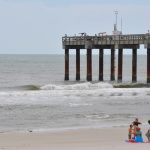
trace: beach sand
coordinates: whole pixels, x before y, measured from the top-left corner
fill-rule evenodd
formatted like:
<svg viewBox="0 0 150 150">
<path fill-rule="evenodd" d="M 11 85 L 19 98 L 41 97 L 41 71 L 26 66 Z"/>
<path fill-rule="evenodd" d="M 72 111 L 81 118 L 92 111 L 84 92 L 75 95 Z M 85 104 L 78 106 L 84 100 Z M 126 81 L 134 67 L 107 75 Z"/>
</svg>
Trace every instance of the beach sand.
<svg viewBox="0 0 150 150">
<path fill-rule="evenodd" d="M 115 128 L 110 128 L 88 129 L 83 129 L 63 131 L 35 132 L 19 132 L 11 133 L 13 132 L 5 133 L 0 133 L 0 150 L 134 150 L 132 149 L 141 150 L 149 150 L 150 148 L 150 143 L 128 143 L 124 141 L 127 139 L 128 129 L 127 127 L 117 127 Z M 145 129 L 143 132 L 143 136 L 145 141 L 147 140 L 144 134 L 145 134 Z"/>
</svg>

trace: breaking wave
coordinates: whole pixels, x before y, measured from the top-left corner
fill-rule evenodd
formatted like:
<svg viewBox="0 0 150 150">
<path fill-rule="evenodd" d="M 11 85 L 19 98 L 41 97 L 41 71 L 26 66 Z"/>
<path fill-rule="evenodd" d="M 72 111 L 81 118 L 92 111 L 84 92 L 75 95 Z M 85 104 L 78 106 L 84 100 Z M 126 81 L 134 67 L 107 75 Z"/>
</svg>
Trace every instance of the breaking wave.
<svg viewBox="0 0 150 150">
<path fill-rule="evenodd" d="M 40 90 L 40 86 L 34 85 L 26 85 L 18 87 L 19 89 L 26 90 Z"/>
<path fill-rule="evenodd" d="M 111 84 L 107 83 L 92 83 L 89 82 L 85 83 L 76 84 L 68 85 L 58 85 L 50 84 L 40 87 L 41 90 L 91 90 L 103 88 L 113 88 L 113 86 Z"/>
<path fill-rule="evenodd" d="M 30 91 L 43 90 L 41 91 L 48 90 L 90 90 L 107 89 L 115 89 L 113 88 L 117 89 L 120 88 L 122 89 L 127 88 L 125 89 L 132 88 L 150 88 L 150 84 L 141 83 L 137 83 L 133 84 L 134 83 L 124 84 L 126 83 L 118 84 L 113 84 L 105 82 L 94 83 L 90 82 L 84 82 L 86 83 L 81 83 L 65 84 L 49 84 L 42 86 L 31 84 L 32 85 L 25 85 L 13 87 L 7 87 L 2 89 L 7 90 L 17 90 Z M 114 93 L 111 95 L 114 96 Z M 132 94 L 135 95 L 136 95 L 136 93 Z M 121 93 L 120 97 L 122 95 Z M 149 93 L 148 94 L 149 96 Z"/>
</svg>

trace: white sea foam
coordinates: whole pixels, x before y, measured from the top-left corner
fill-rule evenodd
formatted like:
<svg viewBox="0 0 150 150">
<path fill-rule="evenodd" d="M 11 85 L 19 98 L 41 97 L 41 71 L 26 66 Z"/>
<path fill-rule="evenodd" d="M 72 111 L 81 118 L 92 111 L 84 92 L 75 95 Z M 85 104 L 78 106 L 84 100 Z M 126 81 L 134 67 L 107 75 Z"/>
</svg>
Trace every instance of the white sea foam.
<svg viewBox="0 0 150 150">
<path fill-rule="evenodd" d="M 110 117 L 110 115 L 106 114 L 100 114 L 102 115 L 96 114 L 91 114 L 93 115 L 88 115 L 85 117 L 92 120 L 99 119 L 105 119 Z"/>
<path fill-rule="evenodd" d="M 91 90 L 95 89 L 108 88 L 113 88 L 112 84 L 106 83 L 101 83 L 103 82 L 99 83 L 93 83 L 88 82 L 84 83 L 77 84 L 67 85 L 59 85 L 49 84 L 41 87 L 40 89 L 43 90 Z"/>
<path fill-rule="evenodd" d="M 74 107 L 85 106 L 92 106 L 92 103 L 80 103 L 82 102 L 78 103 L 72 103 L 74 102 L 70 103 L 69 102 L 70 107 Z"/>
<path fill-rule="evenodd" d="M 98 97 L 102 98 L 107 99 L 107 98 L 116 99 L 116 97 L 121 97 L 125 99 L 130 97 L 131 98 L 135 99 L 137 97 L 142 97 L 140 98 L 149 97 L 150 89 L 148 88 L 103 88 L 93 88 L 87 89 L 85 88 L 84 90 L 76 87 L 76 89 L 74 90 L 69 89 L 69 91 L 66 87 L 66 89 L 57 90 L 59 89 L 54 90 L 46 91 L 48 90 L 30 91 L 14 91 L 0 92 L 0 104 L 43 104 L 60 103 L 64 101 L 66 101 L 70 102 L 70 100 L 73 100 L 73 102 L 68 104 L 73 107 L 73 106 L 82 105 L 81 103 L 76 103 L 76 100 L 80 101 L 79 102 L 85 97 L 91 98 Z M 119 101 L 118 104 L 125 103 L 125 101 Z M 89 104 L 83 103 L 83 105 L 91 105 Z M 117 101 L 114 102 L 117 104 Z"/>
</svg>

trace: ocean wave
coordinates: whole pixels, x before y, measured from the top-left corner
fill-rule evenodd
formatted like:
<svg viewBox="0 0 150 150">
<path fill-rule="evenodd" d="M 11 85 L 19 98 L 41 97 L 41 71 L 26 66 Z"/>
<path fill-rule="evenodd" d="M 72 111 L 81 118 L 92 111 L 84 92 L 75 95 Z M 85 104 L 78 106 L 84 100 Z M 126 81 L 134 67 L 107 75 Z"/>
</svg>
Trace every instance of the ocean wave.
<svg viewBox="0 0 150 150">
<path fill-rule="evenodd" d="M 114 84 L 113 87 L 116 88 L 149 88 L 150 86 L 150 84 L 144 83 L 124 83 L 120 84 Z"/>
<path fill-rule="evenodd" d="M 21 90 L 10 91 L 0 91 L 0 96 L 9 96 L 7 97 L 16 96 L 24 96 L 22 97 L 29 96 L 33 97 L 36 96 L 41 96 L 45 97 L 54 96 L 62 96 L 67 97 L 69 96 L 70 98 L 73 97 L 73 99 L 80 96 L 83 97 L 87 96 L 102 97 L 110 97 L 114 98 L 119 97 L 140 97 L 145 96 L 149 97 L 150 93 L 150 89 L 148 88 L 141 88 L 143 89 L 137 88 L 128 89 L 130 88 L 123 89 L 121 88 L 96 88 L 96 85 L 95 87 L 83 88 L 80 91 L 80 88 L 71 89 L 69 88 L 70 86 L 66 88 L 59 88 L 62 86 L 57 86 L 60 87 L 52 90 L 48 90 L 51 92 L 47 92 L 47 91 L 49 88 L 46 90 L 43 86 L 43 91 L 40 87 L 36 86 L 38 87 L 30 86 L 28 86 L 23 89 L 27 88 L 28 90 L 19 91 Z M 38 89 L 40 90 L 34 90 L 34 88 Z M 57 90 L 60 89 L 62 90 Z M 67 90 L 68 89 L 70 90 Z"/>
<path fill-rule="evenodd" d="M 33 90 L 37 91 L 35 90 L 40 90 L 40 86 L 32 84 L 28 84 L 30 85 L 23 85 L 17 86 L 3 87 L 0 89 L 2 91 L 35 91 Z"/>
<path fill-rule="evenodd" d="M 118 120 L 122 121 L 127 120 L 134 119 L 136 116 L 132 114 L 104 114 L 106 113 L 97 114 L 93 113 L 95 114 L 86 115 L 85 118 L 89 120 L 93 120 L 98 121 L 98 120 L 113 121 L 120 121 Z"/>
<path fill-rule="evenodd" d="M 20 86 L 17 88 L 24 90 L 30 90 L 28 91 L 33 90 L 40 90 L 40 86 L 34 85 L 22 85 L 24 86 Z"/>
<path fill-rule="evenodd" d="M 87 106 L 92 106 L 94 104 L 90 103 L 83 103 L 79 102 L 81 103 L 69 103 L 69 106 L 72 107 Z"/>
<path fill-rule="evenodd" d="M 110 106 L 119 107 L 124 105 L 126 106 L 130 106 L 141 105 L 141 106 L 150 104 L 149 98 L 150 88 L 136 88 L 128 89 L 130 88 L 125 89 L 119 88 L 108 88 L 96 89 L 92 88 L 94 89 L 84 90 L 77 89 L 75 90 L 53 90 L 49 91 L 45 90 L 25 91 L 0 91 L 0 104 L 3 105 L 10 104 L 8 105 L 29 104 L 36 104 L 34 105 L 41 104 L 45 104 L 54 105 L 62 103 L 66 105 L 66 103 L 70 107 L 88 107 L 92 105 L 97 102 L 97 100 L 101 102 L 104 106 Z"/>
<path fill-rule="evenodd" d="M 50 84 L 40 87 L 41 90 L 91 90 L 95 89 L 108 88 L 113 88 L 112 84 L 106 83 L 101 83 L 103 82 L 97 83 L 93 83 L 87 82 L 85 83 L 74 84 L 68 85 L 58 85 Z"/>
<path fill-rule="evenodd" d="M 58 90 L 62 91 L 60 90 L 91 90 L 108 89 L 123 89 L 136 88 L 140 89 L 141 88 L 149 88 L 150 85 L 149 84 L 139 83 L 132 83 L 126 84 L 124 83 L 120 84 L 104 82 L 93 83 L 91 82 L 83 82 L 85 83 L 80 82 L 82 83 L 77 83 L 69 84 L 71 83 L 65 84 L 47 84 L 43 86 L 35 85 L 34 84 L 18 86 L 14 87 L 8 87 L 4 88 L 4 91 L 8 90 L 9 91 L 23 90 L 24 91 L 43 90 L 41 91 L 48 90 L 52 91 L 57 90 L 58 92 Z M 124 94 L 120 93 L 112 93 L 111 97 L 112 96 L 121 96 Z M 137 93 L 132 93 L 134 97 L 135 95 L 136 97 Z M 150 92 L 148 92 L 147 95 L 150 95 Z"/>
<path fill-rule="evenodd" d="M 94 120 L 101 119 L 106 119 L 110 118 L 110 115 L 108 114 L 93 114 L 89 115 L 84 116 L 88 119 Z"/>
</svg>

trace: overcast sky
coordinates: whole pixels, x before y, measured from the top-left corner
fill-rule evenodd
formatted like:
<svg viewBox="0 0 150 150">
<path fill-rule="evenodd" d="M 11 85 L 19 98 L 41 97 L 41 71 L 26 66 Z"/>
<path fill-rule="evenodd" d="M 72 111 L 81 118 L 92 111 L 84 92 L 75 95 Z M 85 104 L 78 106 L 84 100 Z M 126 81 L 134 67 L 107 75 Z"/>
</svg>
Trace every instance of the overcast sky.
<svg viewBox="0 0 150 150">
<path fill-rule="evenodd" d="M 107 32 L 107 34 L 112 34 L 113 26 L 115 19 L 114 10 L 118 10 L 118 25 L 120 29 L 120 21 L 122 16 L 123 22 L 123 34 L 133 33 L 137 34 L 146 33 L 150 27 L 150 0 L 0 0 L 0 54 L 14 54 L 18 53 L 21 54 L 25 53 L 30 54 L 58 54 L 63 53 L 61 38 L 64 34 L 71 35 L 77 34 L 81 32 L 85 32 L 90 35 L 93 35 L 100 32 Z"/>
</svg>

